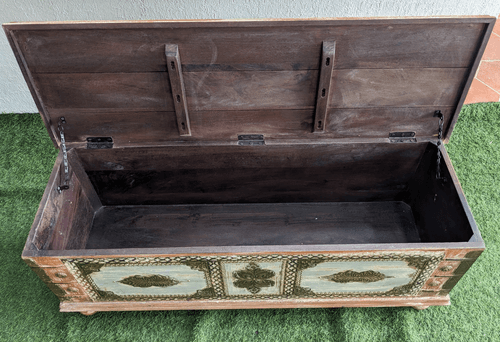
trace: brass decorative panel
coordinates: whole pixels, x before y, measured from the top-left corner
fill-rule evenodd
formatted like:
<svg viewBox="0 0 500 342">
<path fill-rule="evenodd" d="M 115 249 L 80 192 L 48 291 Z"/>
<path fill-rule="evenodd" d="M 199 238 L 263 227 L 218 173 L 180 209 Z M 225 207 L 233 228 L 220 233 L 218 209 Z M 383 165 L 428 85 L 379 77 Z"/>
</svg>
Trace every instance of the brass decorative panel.
<svg viewBox="0 0 500 342">
<path fill-rule="evenodd" d="M 229 255 L 165 257 L 109 258 L 79 258 L 62 260 L 94 301 L 124 301 L 226 299 L 282 299 L 315 298 L 417 296 L 426 282 L 444 256 L 444 252 L 378 253 L 360 253 L 289 255 Z"/>
</svg>

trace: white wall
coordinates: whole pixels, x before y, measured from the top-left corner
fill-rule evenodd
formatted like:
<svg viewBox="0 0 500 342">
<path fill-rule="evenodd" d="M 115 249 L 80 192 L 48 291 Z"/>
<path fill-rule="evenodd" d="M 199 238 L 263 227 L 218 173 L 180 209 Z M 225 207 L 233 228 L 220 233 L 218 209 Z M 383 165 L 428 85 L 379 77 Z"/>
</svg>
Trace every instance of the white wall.
<svg viewBox="0 0 500 342">
<path fill-rule="evenodd" d="M 0 2 L 0 22 L 25 21 L 101 20 L 152 19 L 218 19 L 263 18 L 347 17 L 402 16 L 469 15 L 489 15 L 498 16 L 500 12 L 500 0 L 376 0 L 372 1 L 366 0 L 217 0 L 92 0 L 77 1 L 65 0 L 8 0 Z M 38 112 L 31 97 L 5 35 L 0 34 L 0 112 Z"/>
</svg>

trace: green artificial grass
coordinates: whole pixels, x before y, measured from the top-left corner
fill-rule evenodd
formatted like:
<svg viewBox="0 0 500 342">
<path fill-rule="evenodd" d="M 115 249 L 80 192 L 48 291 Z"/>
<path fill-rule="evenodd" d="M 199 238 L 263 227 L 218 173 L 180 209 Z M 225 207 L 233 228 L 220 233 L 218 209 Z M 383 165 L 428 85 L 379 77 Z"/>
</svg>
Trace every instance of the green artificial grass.
<svg viewBox="0 0 500 342">
<path fill-rule="evenodd" d="M 77 313 L 58 313 L 58 300 L 22 261 L 20 255 L 57 154 L 38 114 L 0 114 L 0 341 L 210 341 L 422 341 L 500 341 L 500 243 L 500 103 L 490 103 L 465 106 L 447 148 L 475 218 L 488 248 L 451 292 L 452 305 L 448 307 L 431 307 L 424 311 L 417 311 L 411 308 L 358 308 L 324 309 L 179 311 L 147 312 L 114 312 L 100 313 L 87 317 Z"/>
</svg>

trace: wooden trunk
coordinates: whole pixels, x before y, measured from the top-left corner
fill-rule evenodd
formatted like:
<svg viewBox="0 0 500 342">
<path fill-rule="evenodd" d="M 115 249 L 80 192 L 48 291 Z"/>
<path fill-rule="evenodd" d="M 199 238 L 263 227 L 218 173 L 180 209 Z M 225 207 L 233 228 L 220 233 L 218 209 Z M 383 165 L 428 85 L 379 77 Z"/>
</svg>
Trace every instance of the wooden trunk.
<svg viewBox="0 0 500 342">
<path fill-rule="evenodd" d="M 88 314 L 98 311 L 133 310 L 379 306 L 411 306 L 421 309 L 433 305 L 449 305 L 451 290 L 485 248 L 442 142 L 448 140 L 496 19 L 489 17 L 462 17 L 458 18 L 217 21 L 86 22 L 60 23 L 12 23 L 3 26 L 55 146 L 61 148 L 25 247 L 22 257 L 61 300 L 61 311 L 77 311 Z"/>
</svg>

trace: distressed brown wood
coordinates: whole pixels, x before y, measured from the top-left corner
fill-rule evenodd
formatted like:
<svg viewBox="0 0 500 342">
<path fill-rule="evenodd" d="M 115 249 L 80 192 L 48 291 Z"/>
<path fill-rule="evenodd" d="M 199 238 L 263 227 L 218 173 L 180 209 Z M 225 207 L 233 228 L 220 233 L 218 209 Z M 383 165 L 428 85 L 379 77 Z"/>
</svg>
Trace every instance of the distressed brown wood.
<svg viewBox="0 0 500 342">
<path fill-rule="evenodd" d="M 367 20 L 362 25 L 360 20 L 330 20 L 322 23 L 317 21 L 301 21 L 300 25 L 292 21 L 274 21 L 272 30 L 265 27 L 270 25 L 263 21 L 246 25 L 239 22 L 228 22 L 217 25 L 193 23 L 163 22 L 146 27 L 145 23 L 129 23 L 101 25 L 58 25 L 22 26 L 7 23 L 6 28 L 16 29 L 15 36 L 21 43 L 22 51 L 36 73 L 83 72 L 147 72 L 166 71 L 164 48 L 165 43 L 178 44 L 183 58 L 184 71 L 225 70 L 300 70 L 319 69 L 322 41 L 328 38 L 338 42 L 336 66 L 340 69 L 364 68 L 437 67 L 469 67 L 471 58 L 476 52 L 476 47 L 466 42 L 481 41 L 485 22 L 491 21 L 491 16 L 468 23 L 463 19 L 455 24 L 439 19 L 417 19 L 412 22 L 393 20 Z M 87 46 L 98 58 L 86 58 Z M 58 54 L 64 49 L 66 58 Z M 106 36 L 100 34 L 106 28 Z M 41 48 L 44 54 L 36 53 Z M 125 35 L 123 28 L 128 29 Z"/>
<path fill-rule="evenodd" d="M 3 26 L 8 40 L 14 52 L 14 54 L 19 65 L 24 78 L 27 84 L 31 94 L 34 100 L 38 110 L 45 125 L 48 131 L 49 135 L 55 146 L 58 146 L 58 135 L 56 132 L 55 126 L 52 125 L 47 115 L 46 109 L 42 101 L 40 92 L 35 85 L 35 81 L 26 61 L 24 55 L 21 51 L 18 41 L 14 37 L 13 32 L 6 28 L 6 26 Z"/>
<path fill-rule="evenodd" d="M 412 215 L 411 208 L 403 202 L 386 202 L 315 203 L 256 204 L 250 205 L 245 204 L 164 206 L 106 207 L 97 214 L 86 248 L 91 249 L 132 248 L 139 244 L 145 247 L 182 247 L 240 245 L 319 244 L 390 243 L 419 242 L 419 238 Z"/>
<path fill-rule="evenodd" d="M 186 153 L 190 148 L 160 149 L 149 148 L 135 151 L 121 150 L 103 150 L 99 151 L 81 150 L 80 156 L 96 189 L 105 205 L 173 204 L 206 203 L 231 203 L 345 201 L 392 200 L 402 195 L 414 169 L 418 164 L 427 144 L 415 144 L 411 146 L 380 144 L 334 145 L 295 145 L 292 149 L 288 146 L 263 146 L 258 148 L 237 146 L 197 147 L 195 153 Z M 371 154 L 370 161 L 352 159 L 353 155 L 359 156 Z"/>
<path fill-rule="evenodd" d="M 433 106 L 408 108 L 396 107 L 389 108 L 385 107 L 355 108 L 346 109 L 340 108 L 331 108 L 328 112 L 326 129 L 332 136 L 348 138 L 369 137 L 373 138 L 382 137 L 387 138 L 389 132 L 415 132 L 417 140 L 428 134 L 432 134 L 432 136 L 437 136 L 438 130 L 437 120 L 430 120 L 433 116 L 435 111 Z M 445 124 L 451 120 L 451 112 L 454 107 L 439 107 L 444 116 Z"/>
<path fill-rule="evenodd" d="M 174 111 L 173 98 L 167 94 L 171 94 L 171 90 L 167 75 L 160 73 L 89 73 L 85 74 L 73 73 L 62 74 L 54 73 L 34 76 L 38 79 L 39 86 L 44 90 L 42 97 L 49 113 L 52 108 L 64 108 L 68 113 L 74 108 L 132 108 L 144 111 Z"/>
<path fill-rule="evenodd" d="M 62 206 L 49 243 L 48 249 L 79 249 L 84 247 L 86 242 L 95 211 L 92 207 L 91 203 L 84 193 L 80 181 L 74 176 L 70 178 L 69 189 L 63 191 L 63 195 Z"/>
<path fill-rule="evenodd" d="M 60 305 L 61 312 L 114 311 L 172 310 L 201 310 L 234 309 L 241 308 L 243 304 L 248 309 L 294 308 L 331 308 L 354 307 L 385 307 L 408 306 L 412 307 L 431 306 L 445 306 L 450 305 L 450 296 L 444 296 L 442 297 L 394 298 L 360 299 L 356 298 L 352 299 L 320 300 L 311 301 L 297 300 L 278 300 L 228 301 L 219 301 L 215 303 L 208 301 L 196 301 L 182 302 L 168 301 L 146 302 L 137 302 L 133 303 L 127 302 L 100 302 L 78 303 L 62 302 Z"/>
<path fill-rule="evenodd" d="M 172 93 L 173 101 L 176 113 L 178 129 L 181 136 L 191 136 L 190 122 L 187 107 L 186 96 L 181 64 L 179 53 L 178 46 L 174 44 L 165 44 L 165 52 L 168 72 Z"/>
<path fill-rule="evenodd" d="M 461 92 L 460 98 L 453 117 L 448 126 L 445 126 L 444 135 L 444 140 L 447 144 L 451 136 L 452 131 L 458 119 L 459 114 L 462 107 L 464 103 L 469 89 L 475 76 L 475 72 L 471 72 L 468 76 L 466 81 Z M 489 21 L 485 26 L 483 30 L 483 35 L 473 63 L 471 66 L 471 70 L 477 70 L 481 61 L 482 56 L 486 48 L 488 40 L 493 30 L 496 21 Z"/>
<path fill-rule="evenodd" d="M 235 112 L 227 111 L 196 111 L 190 113 L 190 121 L 193 128 L 191 138 L 181 138 L 184 142 L 237 141 L 238 134 L 250 134 L 256 132 L 264 134 L 267 141 L 282 141 L 286 139 L 294 139 L 313 138 L 318 140 L 331 139 L 387 138 L 389 132 L 408 131 L 415 132 L 417 139 L 428 138 L 429 132 L 436 137 L 438 129 L 437 120 L 433 117 L 435 109 L 431 106 L 409 108 L 398 107 L 390 108 L 330 108 L 327 113 L 325 132 L 318 136 L 309 137 L 313 127 L 314 109 L 298 110 L 244 110 Z M 118 111 L 101 112 L 91 109 L 76 109 L 66 114 L 65 137 L 71 141 L 85 142 L 87 136 L 112 136 L 115 146 L 143 144 L 153 141 L 157 143 L 173 141 L 179 138 L 175 112 L 147 112 L 122 110 Z M 445 119 L 444 126 L 451 120 L 452 107 L 440 107 Z M 56 120 L 65 110 L 51 110 L 51 120 Z"/>
<path fill-rule="evenodd" d="M 71 167 L 73 174 L 78 180 L 84 194 L 87 198 L 89 202 L 88 204 L 92 207 L 92 210 L 97 211 L 102 207 L 102 204 L 84 169 L 78 156 L 77 155 L 75 150 L 70 150 L 68 153 L 68 161 L 71 165 Z"/>
<path fill-rule="evenodd" d="M 300 168 L 304 167 L 313 168 L 328 166 L 334 167 L 341 164 L 371 167 L 375 164 L 387 171 L 397 172 L 397 167 L 402 170 L 401 177 L 406 178 L 408 172 L 414 171 L 428 144 L 422 143 L 401 145 L 384 143 L 326 144 L 263 145 L 257 148 L 253 146 L 238 146 L 235 141 L 235 145 L 223 145 L 187 147 L 177 146 L 175 148 L 151 147 L 128 149 L 108 149 L 98 150 L 78 149 L 77 153 L 86 171 L 119 171 L 123 170 L 146 171 L 196 170 L 225 169 Z M 377 177 L 377 170 L 373 170 L 373 174 Z M 370 155 L 369 159 L 365 161 L 366 155 Z"/>
<path fill-rule="evenodd" d="M 314 70 L 306 71 L 239 71 L 206 73 L 194 72 L 184 73 L 188 107 L 195 111 L 218 110 L 291 109 L 305 109 L 314 107 L 317 86 L 318 72 Z M 448 106 L 455 103 L 462 79 L 469 69 L 455 68 L 439 69 L 427 68 L 425 69 L 367 69 L 333 70 L 334 86 L 330 88 L 330 108 L 389 107 Z M 143 111 L 174 111 L 173 99 L 165 94 L 171 94 L 170 86 L 162 73 L 132 73 L 113 74 L 107 73 L 81 74 L 75 73 L 63 74 L 37 74 L 40 86 L 44 91 L 42 97 L 49 111 L 50 109 L 95 108 L 132 108 Z"/>
<path fill-rule="evenodd" d="M 322 48 L 322 54 L 320 68 L 319 83 L 316 98 L 315 120 L 313 130 L 316 133 L 321 133 L 325 131 L 327 112 L 329 106 L 330 92 L 330 86 L 332 82 L 332 75 L 335 62 L 335 42 L 325 41 L 324 40 Z"/>
<path fill-rule="evenodd" d="M 463 68 L 437 69 L 430 68 L 426 69 L 411 69 L 372 69 L 334 70 L 333 77 L 335 81 L 330 89 L 330 107 L 335 108 L 386 107 L 397 107 L 406 106 L 410 107 L 425 106 L 439 107 L 456 103 L 463 77 L 468 73 L 468 69 Z"/>
<path fill-rule="evenodd" d="M 60 117 L 64 115 L 71 188 L 58 193 L 63 155 L 59 155 L 23 252 L 23 259 L 62 301 L 60 311 L 78 311 L 88 315 L 98 311 L 133 310 L 380 306 L 411 306 L 421 310 L 431 305 L 449 305 L 449 293 L 485 248 L 445 149 L 441 146 L 441 172 L 448 182 L 435 179 L 438 121 L 432 116 L 437 109 L 444 114 L 445 137 L 449 136 L 491 30 L 494 17 L 461 18 L 232 21 L 176 21 L 6 24 L 4 29 L 54 143 L 59 143 L 56 126 Z M 393 288 L 387 298 L 359 292 L 348 298 L 321 298 L 302 280 L 303 260 L 338 260 L 351 257 L 357 260 L 396 260 L 407 254 L 405 273 L 424 272 L 412 294 Z M 98 284 L 109 275 L 105 263 L 133 270 L 145 260 L 147 264 L 187 266 L 196 275 L 221 272 L 220 280 L 203 279 L 204 287 L 178 300 L 123 300 L 124 294 Z M 243 300 L 234 300 L 229 290 L 232 268 L 222 269 L 227 261 L 247 269 L 252 261 L 268 275 L 277 273 L 295 280 L 291 297 Z M 114 144 L 111 149 L 86 149 L 87 137 L 112 137 Z M 395 143 L 388 139 L 390 132 L 413 132 L 417 142 Z M 254 146 L 238 146 L 241 134 L 257 137 Z M 84 277 L 99 271 L 91 282 Z M 198 263 L 205 257 L 212 266 Z M 228 286 L 216 290 L 217 281 Z M 427 268 L 421 263 L 431 257 Z M 177 286 L 172 280 L 164 286 Z"/>
<path fill-rule="evenodd" d="M 225 22 L 175 22 L 161 21 L 150 24 L 135 22 L 72 24 L 6 24 L 5 28 L 29 82 L 40 101 L 40 108 L 47 127 L 51 127 L 54 115 L 69 115 L 76 109 L 87 109 L 92 112 L 112 112 L 118 109 L 136 111 L 141 117 L 141 111 L 174 111 L 174 101 L 164 94 L 171 94 L 169 82 L 165 84 L 167 60 L 164 50 L 165 43 L 176 45 L 183 56 L 182 68 L 186 72 L 186 89 L 190 111 L 232 111 L 231 117 L 241 110 L 314 110 L 320 62 L 318 58 L 323 41 L 336 41 L 335 72 L 339 72 L 340 82 L 332 106 L 336 108 L 387 106 L 413 107 L 417 104 L 424 106 L 449 106 L 453 115 L 446 117 L 445 138 L 449 137 L 451 125 L 458 113 L 475 68 L 494 20 L 488 17 L 455 19 L 326 20 L 308 20 L 299 25 L 296 20 L 275 21 L 271 24 L 261 21 Z M 312 115 L 298 132 L 301 137 L 311 133 Z M 146 141 L 150 135 L 139 132 L 137 141 Z M 177 139 L 162 131 L 150 137 L 165 135 L 167 140 Z M 269 72 L 283 72 L 280 76 L 269 76 L 277 81 L 267 80 Z M 87 58 L 86 51 L 93 51 L 95 58 Z M 232 127 L 222 124 L 221 129 L 233 131 Z M 420 137 L 430 137 L 433 132 L 426 131 Z M 249 80 L 258 87 L 244 86 Z M 193 135 L 198 139 L 207 139 L 206 135 Z M 423 84 L 422 80 L 432 80 L 432 84 Z M 74 132 L 76 136 L 84 136 L 84 132 Z M 411 72 L 424 73 L 421 78 Z M 224 136 L 211 139 L 228 139 Z M 397 81 L 404 77 L 402 84 Z"/>
<path fill-rule="evenodd" d="M 60 170 L 62 162 L 62 152 L 60 152 L 57 157 L 50 177 L 35 218 L 32 226 L 28 240 L 25 246 L 25 249 L 43 249 L 48 247 L 54 228 L 59 216 L 62 203 L 62 198 L 56 189 L 60 182 Z"/>
</svg>

